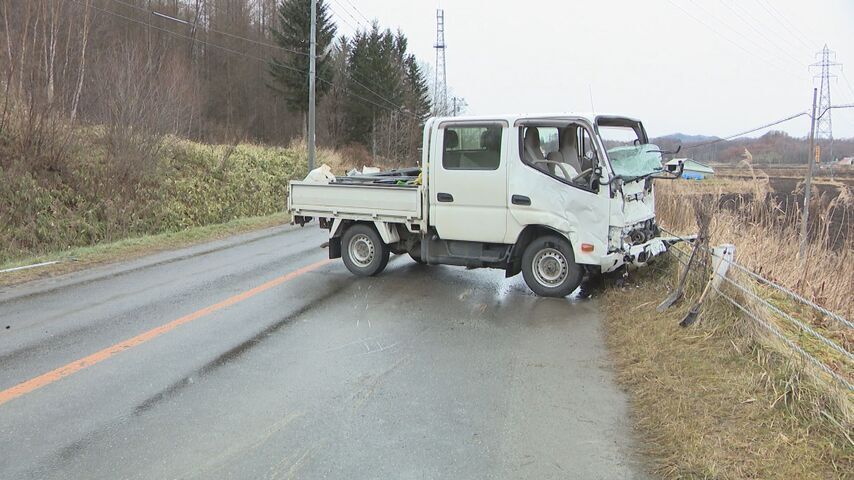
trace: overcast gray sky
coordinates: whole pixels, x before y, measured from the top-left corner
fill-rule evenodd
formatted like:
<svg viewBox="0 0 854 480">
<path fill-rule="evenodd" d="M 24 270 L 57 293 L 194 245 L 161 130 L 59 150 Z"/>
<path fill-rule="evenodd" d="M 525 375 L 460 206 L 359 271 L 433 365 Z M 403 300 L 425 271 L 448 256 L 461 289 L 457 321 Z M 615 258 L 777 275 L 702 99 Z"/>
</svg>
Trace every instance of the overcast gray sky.
<svg viewBox="0 0 854 480">
<path fill-rule="evenodd" d="M 432 66 L 434 59 L 436 8 L 445 10 L 448 85 L 469 103 L 468 113 L 591 111 L 591 95 L 595 111 L 630 115 L 641 118 L 652 136 L 677 132 L 723 136 L 761 125 L 809 108 L 814 78 L 806 66 L 815 61 L 814 54 L 826 43 L 845 67 L 831 87 L 833 103 L 854 103 L 854 0 L 566 0 L 406 0 L 328 0 L 340 32 L 345 34 L 374 17 L 385 27 L 401 28 L 409 38 L 411 51 Z M 854 109 L 833 111 L 834 137 L 854 137 Z M 806 136 L 810 124 L 803 118 L 778 127 L 796 136 Z"/>
</svg>

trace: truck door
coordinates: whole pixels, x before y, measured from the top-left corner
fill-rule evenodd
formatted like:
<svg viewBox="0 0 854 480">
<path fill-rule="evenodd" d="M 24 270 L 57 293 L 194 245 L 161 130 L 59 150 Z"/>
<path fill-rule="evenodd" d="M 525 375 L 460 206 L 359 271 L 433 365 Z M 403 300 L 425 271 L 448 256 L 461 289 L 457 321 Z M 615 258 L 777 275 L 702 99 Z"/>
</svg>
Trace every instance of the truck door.
<svg viewBox="0 0 854 480">
<path fill-rule="evenodd" d="M 518 149 L 509 165 L 509 195 L 511 200 L 508 219 L 507 243 L 514 242 L 527 225 L 542 225 L 567 234 L 575 251 L 576 262 L 586 264 L 596 264 L 608 248 L 609 189 L 595 182 L 594 168 L 602 167 L 589 124 L 571 121 L 568 125 L 530 122 L 519 127 L 516 134 Z M 579 248 L 582 243 L 592 245 L 592 251 L 583 251 Z"/>
<path fill-rule="evenodd" d="M 502 243 L 506 233 L 507 205 L 506 125 L 502 122 L 454 123 L 450 122 L 440 126 L 434 146 L 434 164 L 431 169 L 430 184 L 430 198 L 432 222 L 441 238 L 447 240 L 460 240 Z"/>
</svg>

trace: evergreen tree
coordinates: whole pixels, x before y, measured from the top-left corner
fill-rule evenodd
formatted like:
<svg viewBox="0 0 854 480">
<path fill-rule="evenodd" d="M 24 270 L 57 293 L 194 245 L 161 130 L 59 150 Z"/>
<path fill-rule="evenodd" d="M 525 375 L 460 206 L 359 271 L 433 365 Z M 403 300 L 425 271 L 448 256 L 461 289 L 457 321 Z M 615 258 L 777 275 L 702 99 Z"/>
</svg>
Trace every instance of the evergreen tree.
<svg viewBox="0 0 854 480">
<path fill-rule="evenodd" d="M 309 70 L 310 26 L 310 16 L 311 0 L 283 0 L 278 8 L 279 29 L 272 29 L 272 34 L 277 44 L 283 48 L 283 58 L 275 58 L 270 62 L 269 69 L 274 81 L 273 89 L 282 94 L 289 109 L 305 114 L 308 110 Z M 317 73 L 316 96 L 318 100 L 329 91 L 333 75 L 333 67 L 330 57 L 330 47 L 335 37 L 336 27 L 332 21 L 327 2 L 323 0 L 317 0 L 316 51 L 316 69 Z"/>
<path fill-rule="evenodd" d="M 423 123 L 429 117 L 432 107 L 430 99 L 429 86 L 428 81 L 419 65 L 415 56 L 410 54 L 406 56 L 404 61 L 405 73 L 405 83 L 407 91 L 407 96 L 406 107 L 412 113 Z"/>
<path fill-rule="evenodd" d="M 385 116 L 391 111 L 399 110 L 404 98 L 402 67 L 398 40 L 390 30 L 380 31 L 378 24 L 374 23 L 370 31 L 357 32 L 352 41 L 350 56 L 348 63 L 349 93 L 345 107 L 347 128 L 349 140 L 367 145 L 371 144 L 371 138 L 376 120 Z"/>
</svg>

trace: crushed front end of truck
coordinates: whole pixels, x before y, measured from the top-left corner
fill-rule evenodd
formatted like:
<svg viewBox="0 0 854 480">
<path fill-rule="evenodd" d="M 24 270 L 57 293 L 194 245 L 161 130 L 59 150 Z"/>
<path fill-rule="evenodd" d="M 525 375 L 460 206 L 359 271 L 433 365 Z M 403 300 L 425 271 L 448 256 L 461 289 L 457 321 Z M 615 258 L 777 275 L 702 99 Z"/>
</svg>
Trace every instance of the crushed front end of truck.
<svg viewBox="0 0 854 480">
<path fill-rule="evenodd" d="M 608 254 L 603 257 L 601 264 L 603 273 L 612 272 L 623 267 L 636 268 L 646 266 L 673 245 L 681 241 L 690 240 L 694 237 L 688 238 L 662 235 L 662 230 L 656 222 L 654 186 L 655 179 L 671 179 L 678 178 L 662 166 L 662 152 L 657 145 L 642 143 L 637 145 L 619 146 L 606 150 L 615 176 L 610 183 L 612 202 L 611 226 L 609 227 Z"/>
</svg>

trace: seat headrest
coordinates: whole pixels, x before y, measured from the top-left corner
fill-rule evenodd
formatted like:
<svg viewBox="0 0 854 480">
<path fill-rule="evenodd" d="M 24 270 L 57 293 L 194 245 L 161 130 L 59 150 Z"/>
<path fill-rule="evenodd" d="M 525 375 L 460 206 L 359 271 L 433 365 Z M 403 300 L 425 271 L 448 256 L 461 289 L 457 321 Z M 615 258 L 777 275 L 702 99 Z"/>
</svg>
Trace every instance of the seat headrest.
<svg viewBox="0 0 854 480">
<path fill-rule="evenodd" d="M 444 145 L 443 147 L 445 150 L 457 148 L 459 145 L 459 137 L 457 132 L 453 130 L 447 130 L 446 128 L 444 135 Z"/>
<path fill-rule="evenodd" d="M 481 147 L 489 151 L 500 151 L 501 137 L 501 130 L 498 128 L 493 128 L 491 127 L 484 130 L 481 134 L 480 139 L 481 143 Z"/>
<path fill-rule="evenodd" d="M 563 131 L 563 135 L 561 135 L 561 143 L 560 148 L 561 150 L 568 149 L 576 150 L 578 140 L 577 135 L 577 126 L 573 124 L 567 127 Z"/>
<path fill-rule="evenodd" d="M 538 160 L 543 160 L 544 156 L 540 146 L 539 130 L 535 127 L 528 127 L 525 132 L 524 143 L 524 149 L 527 160 L 532 162 Z"/>
<path fill-rule="evenodd" d="M 524 141 L 526 147 L 530 148 L 539 149 L 540 147 L 540 138 L 538 129 L 535 127 L 528 127 L 526 130 Z"/>
</svg>

